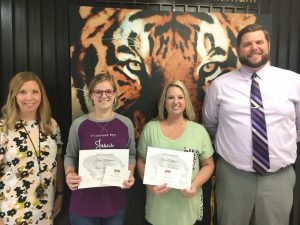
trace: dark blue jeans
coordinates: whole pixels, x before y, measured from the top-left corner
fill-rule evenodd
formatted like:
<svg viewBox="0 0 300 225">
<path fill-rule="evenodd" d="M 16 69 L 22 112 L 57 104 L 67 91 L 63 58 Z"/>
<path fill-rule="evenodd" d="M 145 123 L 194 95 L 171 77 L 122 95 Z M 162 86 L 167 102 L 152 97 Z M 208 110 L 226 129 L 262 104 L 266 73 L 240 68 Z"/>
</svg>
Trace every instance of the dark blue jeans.
<svg viewBox="0 0 300 225">
<path fill-rule="evenodd" d="M 122 209 L 114 215 L 110 217 L 82 217 L 71 213 L 69 214 L 70 220 L 71 225 L 123 225 L 125 213 L 125 209 L 126 208 Z"/>
</svg>

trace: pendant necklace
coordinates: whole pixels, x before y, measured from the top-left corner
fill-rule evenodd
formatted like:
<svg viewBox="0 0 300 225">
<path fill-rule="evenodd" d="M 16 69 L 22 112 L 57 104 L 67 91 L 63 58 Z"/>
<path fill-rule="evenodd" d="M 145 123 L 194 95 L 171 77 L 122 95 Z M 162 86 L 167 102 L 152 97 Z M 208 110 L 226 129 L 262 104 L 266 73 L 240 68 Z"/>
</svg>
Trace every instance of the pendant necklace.
<svg viewBox="0 0 300 225">
<path fill-rule="evenodd" d="M 40 126 L 38 122 L 38 152 L 33 142 L 31 137 L 24 124 L 23 123 L 22 119 L 21 122 L 22 126 L 26 133 L 33 147 L 35 154 L 37 158 L 39 170 L 38 175 L 40 179 L 40 183 L 37 187 L 35 191 L 36 193 L 36 197 L 39 198 L 43 198 L 45 193 L 45 190 L 42 184 L 42 178 L 41 176 L 42 172 L 40 163 L 41 159 L 40 142 Z"/>
</svg>

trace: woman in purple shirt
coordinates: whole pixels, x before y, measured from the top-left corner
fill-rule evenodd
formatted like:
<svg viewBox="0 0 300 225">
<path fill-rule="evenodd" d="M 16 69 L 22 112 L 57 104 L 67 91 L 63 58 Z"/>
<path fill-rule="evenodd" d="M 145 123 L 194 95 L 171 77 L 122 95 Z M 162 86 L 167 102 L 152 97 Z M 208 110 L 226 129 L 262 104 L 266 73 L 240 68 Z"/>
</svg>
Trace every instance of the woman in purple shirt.
<svg viewBox="0 0 300 225">
<path fill-rule="evenodd" d="M 65 167 L 66 181 L 69 187 L 72 191 L 69 211 L 70 213 L 70 220 L 72 225 L 122 225 L 124 218 L 126 202 L 126 190 L 134 184 L 135 180 L 133 176 L 136 160 L 136 152 L 133 125 L 129 118 L 123 116 L 113 111 L 116 100 L 116 85 L 111 75 L 102 73 L 94 77 L 91 81 L 88 90 L 88 95 L 93 105 L 93 111 L 74 120 L 70 128 L 69 137 L 64 163 Z M 89 150 L 91 149 L 98 149 L 95 151 L 100 151 L 103 149 L 122 149 L 129 149 L 129 165 L 130 175 L 128 179 L 123 181 L 123 188 L 115 187 L 100 187 L 77 189 L 82 179 L 78 174 L 78 167 L 79 151 Z M 100 165 L 94 164 L 95 169 Z M 93 165 L 88 166 L 93 168 Z"/>
</svg>

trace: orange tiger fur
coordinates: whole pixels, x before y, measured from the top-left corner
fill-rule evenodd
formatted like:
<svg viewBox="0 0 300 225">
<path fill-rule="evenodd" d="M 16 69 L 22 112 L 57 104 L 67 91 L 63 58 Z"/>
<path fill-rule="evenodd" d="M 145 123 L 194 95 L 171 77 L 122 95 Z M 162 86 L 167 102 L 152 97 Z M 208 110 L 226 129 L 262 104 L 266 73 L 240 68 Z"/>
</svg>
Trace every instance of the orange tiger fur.
<svg viewBox="0 0 300 225">
<path fill-rule="evenodd" d="M 235 37 L 240 29 L 247 24 L 255 22 L 257 17 L 247 14 L 190 13 L 170 12 L 159 12 L 125 9 L 115 9 L 107 8 L 102 10 L 90 7 L 80 7 L 78 12 L 80 16 L 78 20 L 83 22 L 83 26 L 77 28 L 80 33 L 79 39 L 71 45 L 71 59 L 73 111 L 73 118 L 87 112 L 90 107 L 85 94 L 76 88 L 85 89 L 86 85 L 93 76 L 101 71 L 105 71 L 113 75 L 117 83 L 118 89 L 118 104 L 117 111 L 132 118 L 135 127 L 136 137 L 138 137 L 144 124 L 155 116 L 157 112 L 157 101 L 163 86 L 168 82 L 175 79 L 181 80 L 188 86 L 198 120 L 200 120 L 202 104 L 206 88 L 212 80 L 220 74 L 239 66 L 235 49 Z"/>
</svg>

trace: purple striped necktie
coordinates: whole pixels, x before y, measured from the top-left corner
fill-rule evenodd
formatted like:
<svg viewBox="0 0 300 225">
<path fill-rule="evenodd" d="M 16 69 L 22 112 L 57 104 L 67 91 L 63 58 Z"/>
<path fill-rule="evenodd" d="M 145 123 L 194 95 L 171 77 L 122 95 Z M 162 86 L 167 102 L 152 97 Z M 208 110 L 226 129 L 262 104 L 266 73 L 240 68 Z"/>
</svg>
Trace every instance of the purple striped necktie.
<svg viewBox="0 0 300 225">
<path fill-rule="evenodd" d="M 265 117 L 263 105 L 259 84 L 257 81 L 258 77 L 256 73 L 253 73 L 251 78 L 252 78 L 251 90 L 250 94 L 251 108 L 251 116 L 252 134 L 253 156 L 253 169 L 261 175 L 264 175 L 270 167 L 269 157 L 267 133 Z"/>
</svg>

